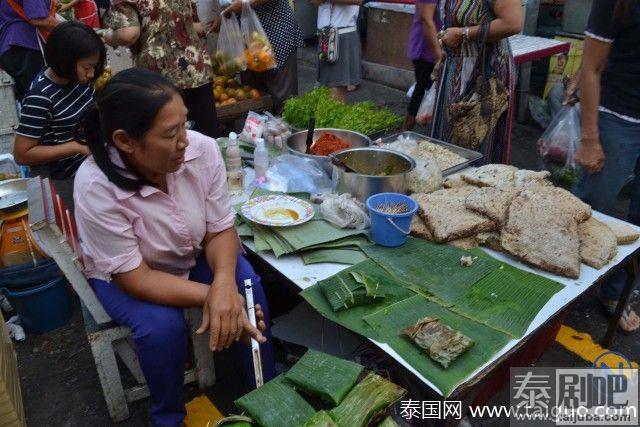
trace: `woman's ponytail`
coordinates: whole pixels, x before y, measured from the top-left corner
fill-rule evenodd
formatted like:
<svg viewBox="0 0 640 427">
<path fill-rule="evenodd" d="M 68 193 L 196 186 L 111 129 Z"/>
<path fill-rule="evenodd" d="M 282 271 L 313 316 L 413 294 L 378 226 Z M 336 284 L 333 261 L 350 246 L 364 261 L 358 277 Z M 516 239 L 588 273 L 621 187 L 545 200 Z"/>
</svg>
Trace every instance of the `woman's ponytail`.
<svg viewBox="0 0 640 427">
<path fill-rule="evenodd" d="M 117 73 L 99 93 L 96 101 L 86 111 L 77 129 L 77 138 L 88 145 L 95 162 L 110 181 L 123 190 L 136 191 L 148 183 L 138 177 L 134 170 L 127 170 L 112 162 L 111 154 L 115 148 L 111 137 L 116 130 L 123 130 L 132 138 L 141 139 L 152 126 L 156 116 L 178 91 L 173 84 L 160 75 L 141 68 L 132 68 Z M 123 175 L 125 171 L 134 178 Z M 126 165 L 126 160 L 123 156 L 122 160 Z"/>
</svg>

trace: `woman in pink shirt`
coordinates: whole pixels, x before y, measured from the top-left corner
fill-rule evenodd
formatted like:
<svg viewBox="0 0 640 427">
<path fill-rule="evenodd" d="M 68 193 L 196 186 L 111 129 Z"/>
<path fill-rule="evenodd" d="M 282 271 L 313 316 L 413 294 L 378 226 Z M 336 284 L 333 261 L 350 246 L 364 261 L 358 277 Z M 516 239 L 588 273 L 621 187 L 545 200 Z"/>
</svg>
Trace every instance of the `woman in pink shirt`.
<svg viewBox="0 0 640 427">
<path fill-rule="evenodd" d="M 85 116 L 80 132 L 88 143 L 92 154 L 81 166 L 76 175 L 74 195 L 78 229 L 86 272 L 99 300 L 113 320 L 132 329 L 140 363 L 151 392 L 153 425 L 177 426 L 182 423 L 185 413 L 181 392 L 187 353 L 187 329 L 182 309 L 186 307 L 203 307 L 203 322 L 198 333 L 210 330 L 210 346 L 213 351 L 228 348 L 240 339 L 252 336 L 265 344 L 268 314 L 260 279 L 241 254 L 226 185 L 226 173 L 219 148 L 213 139 L 186 129 L 187 112 L 178 89 L 161 75 L 134 67 L 116 74 L 98 96 L 95 107 Z M 242 283 L 249 277 L 253 282 L 260 330 L 250 326 L 244 306 Z M 262 345 L 265 381 L 275 376 L 272 349 L 269 345 Z M 252 366 L 249 348 L 244 346 L 247 366 Z"/>
</svg>

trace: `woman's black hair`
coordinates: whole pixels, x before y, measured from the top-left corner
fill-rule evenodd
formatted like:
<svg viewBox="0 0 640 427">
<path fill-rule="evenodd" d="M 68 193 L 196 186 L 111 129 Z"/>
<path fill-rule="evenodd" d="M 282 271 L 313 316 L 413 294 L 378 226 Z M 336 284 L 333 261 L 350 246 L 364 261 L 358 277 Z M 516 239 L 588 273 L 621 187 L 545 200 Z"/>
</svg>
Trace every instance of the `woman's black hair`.
<svg viewBox="0 0 640 427">
<path fill-rule="evenodd" d="M 132 68 L 117 72 L 99 93 L 93 105 L 87 109 L 77 129 L 78 139 L 87 143 L 95 161 L 98 166 L 112 183 L 124 190 L 137 191 L 144 185 L 152 185 L 139 177 L 131 167 L 127 168 L 128 175 L 134 174 L 133 178 L 123 175 L 124 170 L 112 162 L 109 154 L 113 146 L 112 135 L 117 130 L 124 130 L 131 138 L 142 138 L 151 128 L 158 113 L 174 96 L 181 93 L 171 82 L 159 74 L 140 68 Z"/>
<path fill-rule="evenodd" d="M 91 27 L 81 22 L 75 21 L 69 21 L 57 25 L 50 35 L 44 48 L 44 55 L 48 66 L 60 77 L 75 83 L 77 82 L 77 73 L 76 69 L 78 61 L 95 54 L 99 54 L 99 60 L 95 70 L 95 78 L 99 77 L 103 72 L 106 60 L 106 52 L 104 44 L 100 38 Z"/>
</svg>

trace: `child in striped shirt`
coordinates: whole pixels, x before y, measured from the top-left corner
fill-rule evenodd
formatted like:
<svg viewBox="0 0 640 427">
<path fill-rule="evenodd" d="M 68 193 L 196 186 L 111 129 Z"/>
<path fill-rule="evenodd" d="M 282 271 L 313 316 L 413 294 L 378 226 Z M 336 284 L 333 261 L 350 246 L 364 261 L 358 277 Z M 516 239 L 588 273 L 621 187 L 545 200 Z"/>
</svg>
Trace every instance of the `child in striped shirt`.
<svg viewBox="0 0 640 427">
<path fill-rule="evenodd" d="M 32 172 L 49 177 L 54 180 L 56 188 L 68 207 L 72 208 L 73 179 L 76 171 L 89 152 L 88 147 L 75 139 L 75 129 L 88 106 L 93 102 L 95 89 L 93 82 L 103 71 L 106 55 L 104 45 L 95 31 L 85 24 L 78 22 L 67 22 L 57 26 L 51 34 L 45 47 L 45 57 L 48 67 L 37 75 L 22 103 L 21 115 L 14 146 L 14 157 L 17 163 L 32 166 Z"/>
</svg>

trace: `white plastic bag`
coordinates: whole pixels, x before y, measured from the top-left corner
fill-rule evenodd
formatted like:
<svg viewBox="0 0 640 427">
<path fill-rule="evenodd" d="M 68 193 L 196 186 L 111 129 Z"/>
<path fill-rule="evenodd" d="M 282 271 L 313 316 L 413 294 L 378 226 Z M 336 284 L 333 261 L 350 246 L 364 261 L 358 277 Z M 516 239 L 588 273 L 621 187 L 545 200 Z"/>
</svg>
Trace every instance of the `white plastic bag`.
<svg viewBox="0 0 640 427">
<path fill-rule="evenodd" d="M 21 173 L 20 168 L 14 160 L 13 155 L 9 154 L 0 155 L 0 181 L 10 179 L 20 178 L 22 176 Z"/>
<path fill-rule="evenodd" d="M 417 83 L 413 83 L 409 89 L 408 90 L 406 94 L 407 98 L 411 98 L 412 97 L 416 87 Z"/>
<path fill-rule="evenodd" d="M 265 32 L 255 11 L 251 8 L 249 0 L 242 0 L 241 25 L 241 30 L 243 34 L 245 43 L 245 57 L 247 64 L 247 69 L 257 72 L 267 71 L 276 67 L 276 61 L 274 52 L 271 44 Z"/>
<path fill-rule="evenodd" d="M 436 84 L 434 83 L 431 87 L 425 94 L 422 101 L 417 114 L 416 118 L 416 122 L 421 125 L 423 125 L 431 123 L 435 106 L 436 98 Z"/>
<path fill-rule="evenodd" d="M 323 196 L 323 201 L 321 205 L 321 210 L 323 218 L 337 227 L 342 228 L 364 229 L 370 227 L 370 220 L 365 210 L 364 204 L 357 200 L 352 195 L 347 193 L 339 195 L 329 193 Z"/>
<path fill-rule="evenodd" d="M 246 70 L 246 62 L 244 52 L 244 41 L 236 15 L 232 13 L 229 17 L 221 16 L 221 23 L 217 43 L 216 53 L 212 56 L 212 64 L 215 74 L 219 76 L 233 76 L 242 71 Z"/>
<path fill-rule="evenodd" d="M 539 153 L 544 162 L 558 164 L 571 169 L 575 169 L 575 153 L 579 144 L 581 136 L 581 129 L 579 111 L 577 105 L 571 106 L 567 105 L 562 108 L 558 114 L 554 117 L 549 126 L 538 141 L 538 145 Z"/>
<path fill-rule="evenodd" d="M 287 154 L 276 157 L 271 161 L 271 165 L 267 171 L 267 182 L 271 183 L 267 189 L 273 191 L 300 192 L 306 192 L 312 194 L 322 193 L 330 190 L 331 186 L 331 179 L 317 163 L 315 160 Z"/>
<path fill-rule="evenodd" d="M 262 137 L 265 128 L 265 124 L 267 120 L 266 116 L 261 115 L 252 111 L 248 113 L 242 132 L 239 137 L 239 139 L 245 142 L 255 145 L 257 140 Z"/>
</svg>

